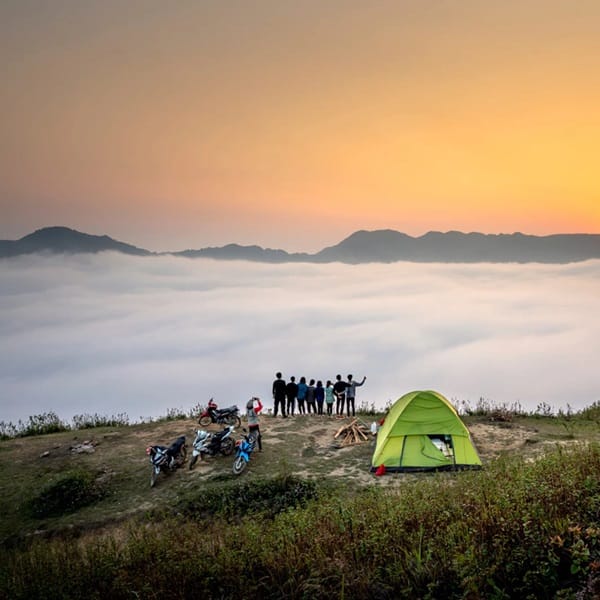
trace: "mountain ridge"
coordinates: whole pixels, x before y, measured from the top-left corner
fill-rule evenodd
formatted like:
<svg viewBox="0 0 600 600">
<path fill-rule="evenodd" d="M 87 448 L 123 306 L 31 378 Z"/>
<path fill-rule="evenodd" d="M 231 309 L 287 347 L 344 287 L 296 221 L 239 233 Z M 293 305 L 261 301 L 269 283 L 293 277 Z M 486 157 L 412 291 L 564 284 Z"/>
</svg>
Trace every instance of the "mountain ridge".
<svg viewBox="0 0 600 600">
<path fill-rule="evenodd" d="M 272 263 L 301 262 L 320 263 L 340 262 L 350 264 L 372 263 L 411 262 L 474 263 L 480 262 L 515 263 L 537 262 L 542 263 L 568 263 L 600 258 L 600 234 L 556 234 L 537 236 L 517 232 L 510 234 L 486 234 L 478 232 L 430 231 L 418 238 L 392 229 L 356 231 L 335 245 L 326 247 L 315 253 L 290 253 L 281 249 L 263 248 L 257 245 L 246 246 L 234 243 L 218 247 L 208 247 L 172 252 L 155 252 L 113 239 L 107 235 L 92 235 L 62 226 L 53 226 L 39 229 L 17 240 L 0 240 L 0 258 L 9 258 L 32 253 L 55 254 L 95 253 L 106 251 L 113 251 L 136 256 L 151 256 L 170 255 L 188 258 L 210 258 L 220 260 L 242 260 Z"/>
<path fill-rule="evenodd" d="M 115 251 L 123 253 L 142 256 L 155 254 L 147 250 L 122 242 L 115 240 L 107 235 L 100 236 L 84 233 L 62 226 L 52 226 L 39 229 L 17 240 L 0 240 L 0 257 L 8 257 L 36 253 L 63 253 L 67 254 L 84 253 L 95 253 L 105 251 Z"/>
</svg>

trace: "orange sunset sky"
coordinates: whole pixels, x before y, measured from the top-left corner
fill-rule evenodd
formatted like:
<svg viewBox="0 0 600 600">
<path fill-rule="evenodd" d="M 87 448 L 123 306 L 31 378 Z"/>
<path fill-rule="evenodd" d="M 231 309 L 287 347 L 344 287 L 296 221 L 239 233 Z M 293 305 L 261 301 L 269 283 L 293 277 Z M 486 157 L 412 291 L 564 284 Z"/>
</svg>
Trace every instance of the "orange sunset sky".
<svg viewBox="0 0 600 600">
<path fill-rule="evenodd" d="M 235 242 L 311 252 L 336 243 L 357 229 L 391 228 L 413 235 L 450 230 L 540 234 L 600 231 L 600 1 L 525 0 L 265 1 L 63 0 L 4 0 L 0 5 L 0 60 L 2 79 L 0 98 L 0 239 L 15 239 L 47 225 L 65 225 L 85 232 L 108 235 L 153 250 L 178 250 Z"/>
</svg>

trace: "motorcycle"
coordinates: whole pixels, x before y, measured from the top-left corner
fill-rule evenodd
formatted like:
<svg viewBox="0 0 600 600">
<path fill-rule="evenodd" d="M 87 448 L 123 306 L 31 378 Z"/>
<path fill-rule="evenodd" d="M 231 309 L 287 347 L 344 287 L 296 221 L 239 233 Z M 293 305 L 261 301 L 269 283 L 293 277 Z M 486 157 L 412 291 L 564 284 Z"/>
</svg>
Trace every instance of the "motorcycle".
<svg viewBox="0 0 600 600">
<path fill-rule="evenodd" d="M 150 486 L 153 488 L 161 471 L 167 473 L 175 470 L 184 464 L 187 456 L 187 449 L 185 443 L 186 439 L 185 436 L 181 436 L 168 447 L 157 445 L 151 445 L 146 448 L 146 453 L 149 457 L 152 468 Z"/>
<path fill-rule="evenodd" d="M 199 417 L 198 423 L 204 427 L 208 426 L 212 423 L 231 425 L 238 428 L 241 426 L 241 421 L 238 407 L 235 405 L 222 409 L 218 409 L 218 406 L 211 397 L 208 403 L 208 405 Z"/>
<path fill-rule="evenodd" d="M 205 455 L 214 456 L 219 453 L 226 456 L 233 452 L 235 445 L 235 441 L 232 436 L 235 427 L 229 425 L 220 432 L 214 433 L 210 433 L 204 430 L 197 430 L 195 438 L 193 442 L 193 448 L 189 466 L 190 471 L 197 461 L 199 456 Z"/>
<path fill-rule="evenodd" d="M 233 464 L 233 473 L 236 475 L 240 475 L 245 469 L 250 459 L 251 452 L 253 452 L 257 442 L 257 439 L 254 433 L 246 433 L 242 438 L 236 442 L 236 457 Z M 242 431 L 246 432 L 245 427 Z"/>
</svg>

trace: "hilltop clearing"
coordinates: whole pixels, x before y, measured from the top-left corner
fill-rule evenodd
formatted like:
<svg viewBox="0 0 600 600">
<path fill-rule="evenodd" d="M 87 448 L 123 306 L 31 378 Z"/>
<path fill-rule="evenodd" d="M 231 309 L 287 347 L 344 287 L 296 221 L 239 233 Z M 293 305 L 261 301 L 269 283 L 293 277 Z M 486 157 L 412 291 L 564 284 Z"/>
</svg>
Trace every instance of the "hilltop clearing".
<svg viewBox="0 0 600 600">
<path fill-rule="evenodd" d="M 367 486 L 398 486 L 409 478 L 430 476 L 397 474 L 377 477 L 369 472 L 370 461 L 375 445 L 375 437 L 369 433 L 367 442 L 340 448 L 340 439 L 333 438 L 337 431 L 352 420 L 309 415 L 284 419 L 265 416 L 260 420 L 263 437 L 263 453 L 255 452 L 246 472 L 237 479 L 232 472 L 233 457 L 210 457 L 197 463 L 192 471 L 185 467 L 169 475 L 161 475 L 154 489 L 150 489 L 150 466 L 144 449 L 151 444 L 169 445 L 178 435 L 186 435 L 189 450 L 198 425 L 194 419 L 174 420 L 119 427 L 104 427 L 8 440 L 0 443 L 0 486 L 4 491 L 0 501 L 1 521 L 0 538 L 4 541 L 18 537 L 47 534 L 63 530 L 105 528 L 130 517 L 172 504 L 182 493 L 202 487 L 207 489 L 224 481 L 243 481 L 285 474 L 339 484 L 347 492 Z M 527 417 L 510 421 L 492 421 L 484 417 L 465 417 L 465 421 L 484 465 L 505 453 L 518 453 L 534 458 L 550 445 L 575 443 L 600 439 L 597 426 L 593 421 L 570 422 L 564 419 Z M 33 517 L 27 509 L 28 503 L 46 483 L 70 470 L 80 470 L 91 474 L 104 494 L 99 500 L 66 514 L 41 519 Z M 375 416 L 358 416 L 369 427 Z M 215 431 L 220 427 L 213 425 L 207 429 Z"/>
</svg>

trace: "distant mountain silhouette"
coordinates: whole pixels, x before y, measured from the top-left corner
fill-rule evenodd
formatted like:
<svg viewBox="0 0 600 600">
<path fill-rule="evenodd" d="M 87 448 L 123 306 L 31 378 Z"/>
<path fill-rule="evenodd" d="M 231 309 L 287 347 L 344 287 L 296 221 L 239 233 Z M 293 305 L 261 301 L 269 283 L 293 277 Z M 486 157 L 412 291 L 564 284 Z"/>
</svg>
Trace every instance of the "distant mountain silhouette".
<svg viewBox="0 0 600 600">
<path fill-rule="evenodd" d="M 310 254 L 302 253 L 291 254 L 281 249 L 264 249 L 258 245 L 245 246 L 234 244 L 229 244 L 222 247 L 209 247 L 197 250 L 187 250 L 179 252 L 175 252 L 171 254 L 193 258 L 197 258 L 201 257 L 225 260 L 246 260 L 258 262 L 280 263 L 289 262 L 312 262 L 313 258 Z"/>
<path fill-rule="evenodd" d="M 502 234 L 464 233 L 454 231 L 445 233 L 437 232 L 430 232 L 420 237 L 414 238 L 394 230 L 382 230 L 378 231 L 358 231 L 336 245 L 322 250 L 313 257 L 322 262 L 338 261 L 348 263 L 408 261 L 415 262 L 469 262 L 519 262 L 563 263 L 581 261 L 593 258 L 600 258 L 600 235 L 588 234 L 561 234 L 546 236 L 535 236 L 518 233 Z"/>
<path fill-rule="evenodd" d="M 105 235 L 99 236 L 82 233 L 65 227 L 57 226 L 40 229 L 18 240 L 12 241 L 0 240 L 0 257 L 7 257 L 35 253 L 95 253 L 103 251 L 113 251 L 140 256 L 153 254 L 147 250 L 141 249 L 129 244 L 117 241 Z"/>
<path fill-rule="evenodd" d="M 469 263 L 481 262 L 510 263 L 538 262 L 543 263 L 566 263 L 600 258 L 600 234 L 561 234 L 545 236 L 535 236 L 518 233 L 508 234 L 493 234 L 450 232 L 430 232 L 420 237 L 413 237 L 394 230 L 373 231 L 357 231 L 336 245 L 326 248 L 314 254 L 302 253 L 289 253 L 283 250 L 233 244 L 220 247 L 208 247 L 195 250 L 191 249 L 163 254 L 192 258 L 202 257 L 223 260 L 242 260 L 273 263 L 298 262 L 326 263 L 335 262 L 354 264 L 374 262 L 387 263 L 401 261 L 420 262 Z M 33 253 L 94 253 L 108 250 L 141 256 L 157 254 L 107 237 L 81 233 L 65 227 L 49 227 L 37 231 L 16 241 L 0 241 L 0 258 Z"/>
</svg>

